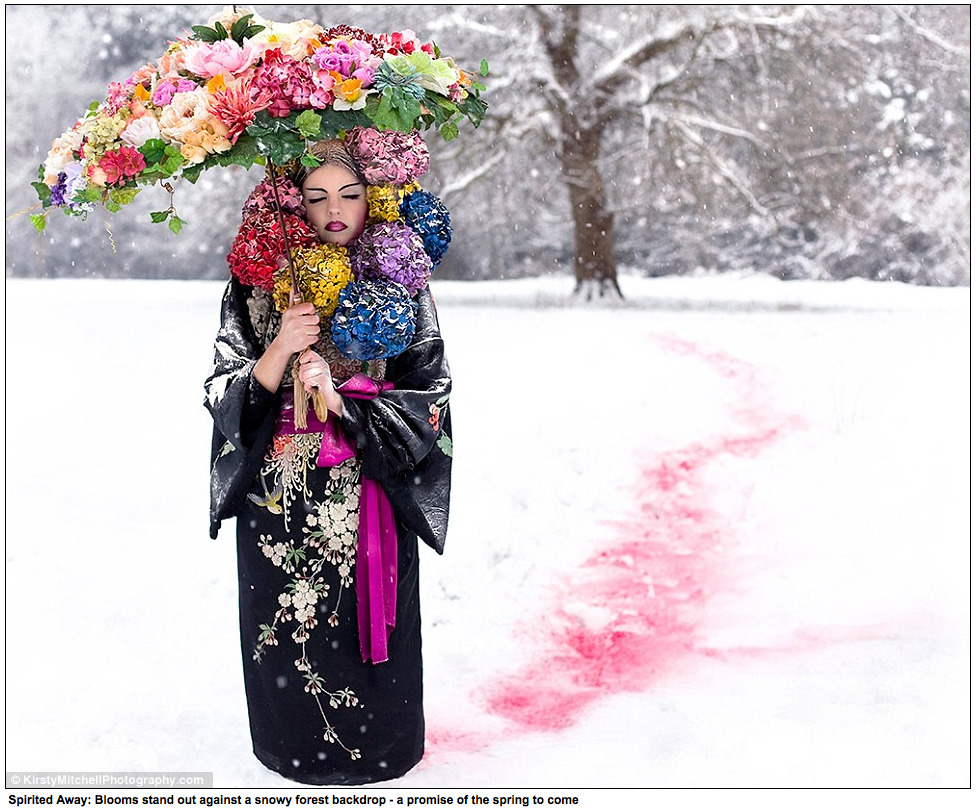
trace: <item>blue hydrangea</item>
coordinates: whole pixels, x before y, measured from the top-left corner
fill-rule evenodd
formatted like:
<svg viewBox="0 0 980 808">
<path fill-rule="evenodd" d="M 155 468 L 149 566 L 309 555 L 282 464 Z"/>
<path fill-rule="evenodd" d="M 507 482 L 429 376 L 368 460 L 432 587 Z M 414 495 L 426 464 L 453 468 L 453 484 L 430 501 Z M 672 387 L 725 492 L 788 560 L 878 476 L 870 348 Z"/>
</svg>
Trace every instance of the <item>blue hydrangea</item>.
<svg viewBox="0 0 980 808">
<path fill-rule="evenodd" d="M 439 198 L 427 191 L 416 191 L 406 196 L 401 203 L 400 212 L 406 224 L 419 235 L 423 242 L 425 250 L 434 267 L 441 261 L 449 247 L 452 235 L 451 219 L 449 211 Z"/>
<path fill-rule="evenodd" d="M 403 285 L 383 280 L 364 279 L 351 282 L 341 292 L 337 308 L 331 320 L 331 339 L 344 356 L 360 362 L 392 357 L 406 350 L 414 335 L 417 310 L 417 305 Z"/>
</svg>

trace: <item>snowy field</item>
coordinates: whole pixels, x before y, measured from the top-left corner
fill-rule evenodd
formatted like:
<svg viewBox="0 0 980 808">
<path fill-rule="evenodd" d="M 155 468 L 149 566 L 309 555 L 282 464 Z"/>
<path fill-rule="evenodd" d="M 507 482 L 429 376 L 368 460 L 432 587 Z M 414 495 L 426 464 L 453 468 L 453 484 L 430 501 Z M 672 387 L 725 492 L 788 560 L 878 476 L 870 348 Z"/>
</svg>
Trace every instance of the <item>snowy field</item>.
<svg viewBox="0 0 980 808">
<path fill-rule="evenodd" d="M 422 553 L 428 752 L 422 764 L 388 789 L 574 789 L 962 787 L 970 786 L 969 597 L 969 291 L 866 283 L 781 283 L 768 277 L 659 279 L 623 279 L 629 305 L 586 309 L 568 304 L 569 279 L 433 285 L 453 372 L 455 462 L 452 518 L 446 554 Z M 210 542 L 207 521 L 209 418 L 201 403 L 223 284 L 207 282 L 6 280 L 6 771 L 213 771 L 216 788 L 301 789 L 263 768 L 251 755 L 238 644 L 233 524 Z"/>
</svg>

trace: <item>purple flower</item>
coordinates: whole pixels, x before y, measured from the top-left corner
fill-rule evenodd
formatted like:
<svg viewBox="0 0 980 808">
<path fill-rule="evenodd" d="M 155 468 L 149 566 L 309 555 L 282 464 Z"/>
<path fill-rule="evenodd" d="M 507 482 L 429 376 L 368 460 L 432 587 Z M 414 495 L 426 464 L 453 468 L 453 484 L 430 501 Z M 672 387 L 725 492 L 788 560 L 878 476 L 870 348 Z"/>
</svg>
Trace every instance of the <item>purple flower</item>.
<svg viewBox="0 0 980 808">
<path fill-rule="evenodd" d="M 420 237 L 408 226 L 400 222 L 385 222 L 369 226 L 355 244 L 349 249 L 352 270 L 358 279 L 369 279 L 388 280 L 404 286 L 412 296 L 425 286 L 432 272 L 432 262 Z"/>
</svg>

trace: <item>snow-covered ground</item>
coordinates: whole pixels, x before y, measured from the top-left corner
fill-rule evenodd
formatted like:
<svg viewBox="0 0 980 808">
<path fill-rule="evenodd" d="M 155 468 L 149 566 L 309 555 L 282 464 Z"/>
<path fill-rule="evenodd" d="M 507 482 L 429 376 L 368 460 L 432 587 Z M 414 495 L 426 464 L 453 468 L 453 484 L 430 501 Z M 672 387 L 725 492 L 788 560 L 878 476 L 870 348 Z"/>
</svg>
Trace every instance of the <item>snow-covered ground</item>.
<svg viewBox="0 0 980 808">
<path fill-rule="evenodd" d="M 628 306 L 588 308 L 568 304 L 568 279 L 433 285 L 454 376 L 455 471 L 451 530 L 445 556 L 423 553 L 423 607 L 429 749 L 422 765 L 389 788 L 964 787 L 970 784 L 969 619 L 969 290 L 914 288 L 854 281 L 836 284 L 782 283 L 768 277 L 624 278 Z M 213 543 L 207 533 L 209 418 L 201 403 L 222 286 L 211 282 L 6 281 L 6 771 L 210 771 L 220 789 L 298 787 L 265 770 L 251 755 L 238 650 L 233 525 Z"/>
</svg>

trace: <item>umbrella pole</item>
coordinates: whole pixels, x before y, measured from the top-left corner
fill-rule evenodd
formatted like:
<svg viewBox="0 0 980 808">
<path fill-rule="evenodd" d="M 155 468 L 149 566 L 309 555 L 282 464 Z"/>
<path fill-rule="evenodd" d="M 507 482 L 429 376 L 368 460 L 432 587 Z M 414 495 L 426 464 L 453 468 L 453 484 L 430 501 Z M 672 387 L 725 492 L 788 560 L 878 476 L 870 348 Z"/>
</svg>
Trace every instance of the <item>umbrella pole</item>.
<svg viewBox="0 0 980 808">
<path fill-rule="evenodd" d="M 270 160 L 267 164 L 267 174 L 273 190 L 273 196 L 284 241 L 286 257 L 290 278 L 290 307 L 304 300 L 298 287 L 296 271 L 290 249 L 283 211 L 276 182 L 276 172 L 273 164 Z M 299 366 L 304 350 L 295 359 L 292 368 L 293 389 L 294 425 L 298 428 L 305 429 L 307 425 L 307 412 L 309 400 L 304 386 L 299 377 Z M 320 421 L 326 423 L 329 413 L 324 396 L 318 389 L 314 389 L 313 396 L 314 409 Z"/>
</svg>

